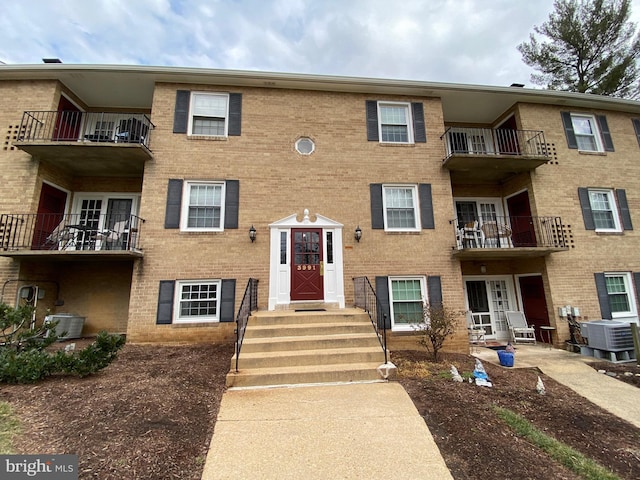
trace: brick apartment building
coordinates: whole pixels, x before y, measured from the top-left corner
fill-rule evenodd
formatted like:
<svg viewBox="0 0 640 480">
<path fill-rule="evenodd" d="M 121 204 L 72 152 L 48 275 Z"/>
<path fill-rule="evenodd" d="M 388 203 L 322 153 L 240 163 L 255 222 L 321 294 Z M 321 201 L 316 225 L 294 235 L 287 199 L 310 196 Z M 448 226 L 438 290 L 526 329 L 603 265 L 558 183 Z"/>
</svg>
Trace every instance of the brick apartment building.
<svg viewBox="0 0 640 480">
<path fill-rule="evenodd" d="M 0 158 L 3 189 L 0 198 L 0 278 L 3 302 L 14 304 L 31 295 L 38 296 L 38 320 L 48 312 L 70 312 L 85 317 L 84 333 L 123 332 L 134 342 L 222 341 L 233 337 L 235 319 L 250 277 L 258 280 L 259 310 L 288 309 L 304 302 L 342 308 L 354 305 L 354 278 L 367 276 L 389 318 L 391 343 L 406 340 L 423 300 L 440 301 L 452 309 L 473 312 L 472 320 L 486 329 L 488 339 L 507 340 L 506 310 L 523 310 L 531 324 L 554 327 L 553 340 L 558 347 L 570 336 L 566 318 L 559 315 L 559 306 L 577 306 L 581 320 L 611 318 L 638 323 L 640 284 L 640 103 L 606 97 L 512 87 L 494 87 L 377 79 L 163 67 L 42 64 L 0 66 L 0 122 L 5 133 Z M 469 346 L 464 315 L 449 348 L 465 352 Z"/>
</svg>

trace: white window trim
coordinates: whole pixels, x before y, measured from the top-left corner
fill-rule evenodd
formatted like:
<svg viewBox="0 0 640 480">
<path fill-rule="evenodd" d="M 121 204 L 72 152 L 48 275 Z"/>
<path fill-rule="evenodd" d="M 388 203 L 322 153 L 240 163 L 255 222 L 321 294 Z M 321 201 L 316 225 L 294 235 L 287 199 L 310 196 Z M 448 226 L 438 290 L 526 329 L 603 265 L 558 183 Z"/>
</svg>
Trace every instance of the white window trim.
<svg viewBox="0 0 640 480">
<path fill-rule="evenodd" d="M 622 277 L 623 279 L 628 300 L 630 310 L 626 312 L 615 312 L 611 311 L 612 319 L 631 321 L 636 322 L 638 321 L 638 315 L 631 275 L 629 272 L 605 272 L 605 277 Z M 609 295 L 608 290 L 606 295 Z"/>
<path fill-rule="evenodd" d="M 414 144 L 414 137 L 412 111 L 411 104 L 408 102 L 401 102 L 379 101 L 377 102 L 378 114 L 378 132 L 380 143 L 391 144 Z M 384 141 L 382 133 L 382 118 L 381 107 L 385 106 L 397 107 L 400 106 L 405 107 L 406 111 L 407 127 L 407 142 L 402 142 Z"/>
<path fill-rule="evenodd" d="M 224 231 L 226 191 L 226 183 L 223 181 L 194 181 L 185 181 L 182 196 L 181 206 L 180 229 L 181 231 L 194 232 L 219 232 Z M 190 192 L 191 186 L 195 185 L 218 185 L 222 186 L 221 197 L 220 227 L 188 227 L 188 219 Z"/>
<path fill-rule="evenodd" d="M 420 280 L 421 296 L 421 300 L 423 304 L 426 302 L 428 297 L 426 276 L 392 276 L 388 277 L 389 305 L 390 309 L 391 331 L 415 331 L 419 328 L 419 324 L 404 324 L 396 325 L 395 320 L 393 292 L 392 285 L 394 281 L 403 280 Z"/>
<path fill-rule="evenodd" d="M 421 231 L 421 218 L 419 201 L 418 196 L 418 186 L 414 184 L 384 184 L 382 188 L 382 198 L 384 222 L 384 230 L 392 232 L 417 232 Z M 412 196 L 415 219 L 415 228 L 392 228 L 388 226 L 386 198 L 386 189 L 400 189 L 402 188 L 410 188 L 413 192 Z"/>
<path fill-rule="evenodd" d="M 597 232 L 622 232 L 622 227 L 621 222 L 619 216 L 617 200 L 616 196 L 613 189 L 606 189 L 588 188 L 589 201 L 589 205 L 591 209 L 592 218 L 595 226 L 595 219 L 593 215 L 594 210 L 593 205 L 591 202 L 591 192 L 603 193 L 607 194 L 612 210 L 615 227 L 611 229 L 612 228 L 600 228 L 596 227 L 595 230 Z"/>
<path fill-rule="evenodd" d="M 224 138 L 228 137 L 229 117 L 229 94 L 227 93 L 200 91 L 192 91 L 190 96 L 187 136 L 205 137 Z M 200 95 L 204 95 L 224 97 L 226 98 L 226 110 L 224 120 L 224 135 L 215 135 L 193 134 L 193 118 L 194 116 L 193 109 L 195 102 L 194 97 Z"/>
<path fill-rule="evenodd" d="M 222 288 L 222 280 L 209 279 L 207 280 L 182 280 L 176 281 L 176 284 L 174 296 L 174 302 L 173 323 L 178 323 L 182 324 L 187 323 L 204 323 L 202 322 L 216 323 L 220 321 L 220 315 Z M 180 314 L 180 304 L 182 289 L 183 286 L 188 285 L 201 285 L 204 284 L 217 284 L 216 310 L 217 314 L 215 316 L 181 317 Z"/>
<path fill-rule="evenodd" d="M 578 145 L 578 150 L 585 152 L 605 152 L 601 136 L 599 125 L 594 115 L 586 114 L 574 113 L 570 113 L 572 124 L 576 138 L 576 142 Z M 577 139 L 578 136 L 585 136 L 582 134 L 577 133 L 576 127 L 573 123 L 573 118 L 583 118 L 588 119 L 591 124 L 594 133 L 593 134 L 596 144 L 596 150 L 585 150 L 580 148 L 579 143 Z"/>
</svg>

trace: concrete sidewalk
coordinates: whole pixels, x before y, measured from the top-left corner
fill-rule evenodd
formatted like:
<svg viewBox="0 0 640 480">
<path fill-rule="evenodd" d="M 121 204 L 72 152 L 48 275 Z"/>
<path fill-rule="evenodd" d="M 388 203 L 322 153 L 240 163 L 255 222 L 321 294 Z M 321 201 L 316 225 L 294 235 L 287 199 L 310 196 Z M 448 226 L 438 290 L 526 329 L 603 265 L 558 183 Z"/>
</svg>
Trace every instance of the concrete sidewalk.
<svg viewBox="0 0 640 480">
<path fill-rule="evenodd" d="M 640 428 L 640 389 L 600 373 L 588 365 L 589 362 L 599 361 L 591 357 L 556 349 L 552 349 L 539 345 L 517 345 L 516 350 L 514 368 L 537 368 L 545 374 L 568 387 L 600 407 Z M 499 364 L 497 352 L 488 348 L 478 348 L 471 354 L 485 362 Z"/>
<path fill-rule="evenodd" d="M 412 479 L 429 479 L 446 480 L 452 477 L 426 424 L 419 414 L 405 390 L 397 383 L 360 383 L 339 385 L 226 391 L 224 395 L 203 473 L 202 480 L 227 479 L 297 479 L 311 480 L 316 479 Z"/>
</svg>

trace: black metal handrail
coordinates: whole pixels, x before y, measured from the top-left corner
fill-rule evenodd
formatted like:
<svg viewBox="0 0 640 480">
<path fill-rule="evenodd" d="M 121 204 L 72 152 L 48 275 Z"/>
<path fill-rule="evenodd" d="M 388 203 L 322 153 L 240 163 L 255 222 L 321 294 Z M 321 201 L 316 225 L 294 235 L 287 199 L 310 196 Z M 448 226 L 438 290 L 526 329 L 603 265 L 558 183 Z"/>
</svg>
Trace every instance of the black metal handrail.
<svg viewBox="0 0 640 480">
<path fill-rule="evenodd" d="M 21 122 L 18 139 L 22 142 L 32 143 L 43 142 L 73 142 L 141 144 L 148 148 L 150 132 L 154 127 L 147 115 L 141 113 L 58 111 L 25 111 Z"/>
<path fill-rule="evenodd" d="M 257 310 L 258 306 L 258 279 L 250 278 L 248 281 L 242 301 L 238 311 L 238 314 L 236 320 L 236 327 L 235 362 L 235 367 L 236 373 L 239 369 L 239 358 L 243 340 L 249 317 L 254 310 Z"/>
<path fill-rule="evenodd" d="M 543 131 L 504 129 L 478 128 L 457 127 L 453 126 L 446 129 L 444 133 L 440 138 L 445 140 L 446 154 L 445 160 L 455 155 L 507 155 L 537 157 L 547 158 L 549 155 Z"/>
<path fill-rule="evenodd" d="M 567 241 L 562 222 L 560 217 L 548 216 L 501 216 L 492 215 L 471 219 L 456 219 L 449 221 L 453 225 L 456 241 L 456 250 L 466 249 L 530 247 L 547 248 L 567 248 Z"/>
<path fill-rule="evenodd" d="M 97 214 L 92 211 L 74 214 L 0 214 L 0 249 L 7 251 L 30 250 L 69 251 L 126 250 L 130 251 L 139 250 L 140 231 L 144 220 L 136 215 L 122 214 Z"/>
<path fill-rule="evenodd" d="M 364 310 L 368 313 L 384 353 L 385 363 L 388 363 L 387 341 L 386 330 L 387 317 L 367 276 L 353 278 L 354 284 L 354 305 Z"/>
</svg>

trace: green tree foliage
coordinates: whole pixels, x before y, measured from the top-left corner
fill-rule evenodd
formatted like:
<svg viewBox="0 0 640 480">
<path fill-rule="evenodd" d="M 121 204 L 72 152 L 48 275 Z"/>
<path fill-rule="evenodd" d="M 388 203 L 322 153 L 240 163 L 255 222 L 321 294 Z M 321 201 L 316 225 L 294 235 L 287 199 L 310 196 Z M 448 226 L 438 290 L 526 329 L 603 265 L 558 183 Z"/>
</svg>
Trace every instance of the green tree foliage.
<svg viewBox="0 0 640 480">
<path fill-rule="evenodd" d="M 443 346 L 446 339 L 455 333 L 460 318 L 463 313 L 449 308 L 442 304 L 428 304 L 423 302 L 422 321 L 415 326 L 420 334 L 420 342 L 432 356 L 434 362 L 439 362 L 439 353 Z"/>
<path fill-rule="evenodd" d="M 550 14 L 548 20 L 540 26 L 534 26 L 535 33 L 545 38 L 541 40 L 532 32 L 528 41 L 517 46 L 525 63 L 541 73 L 530 76 L 533 84 L 542 85 L 553 90 L 561 90 L 628 98 L 638 98 L 640 73 L 637 62 L 640 51 L 640 36 L 635 34 L 636 26 L 629 21 L 631 10 L 631 0 L 555 0 L 554 5 L 555 11 Z"/>
</svg>

